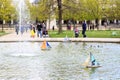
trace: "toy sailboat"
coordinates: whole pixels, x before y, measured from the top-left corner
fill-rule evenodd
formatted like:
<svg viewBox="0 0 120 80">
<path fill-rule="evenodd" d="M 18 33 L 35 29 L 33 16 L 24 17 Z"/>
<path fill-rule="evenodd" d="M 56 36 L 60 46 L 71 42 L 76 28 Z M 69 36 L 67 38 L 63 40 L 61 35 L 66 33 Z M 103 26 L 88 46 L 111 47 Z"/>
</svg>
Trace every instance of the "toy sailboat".
<svg viewBox="0 0 120 80">
<path fill-rule="evenodd" d="M 42 44 L 41 49 L 44 50 L 49 50 L 51 47 L 48 42 L 44 40 L 44 42 Z"/>
<path fill-rule="evenodd" d="M 70 42 L 71 41 L 67 36 L 67 34 L 65 38 L 64 37 L 64 42 Z"/>
<path fill-rule="evenodd" d="M 101 67 L 99 63 L 97 62 L 92 53 L 90 53 L 89 57 L 88 57 L 83 65 L 87 67 L 85 68 L 96 68 Z"/>
</svg>

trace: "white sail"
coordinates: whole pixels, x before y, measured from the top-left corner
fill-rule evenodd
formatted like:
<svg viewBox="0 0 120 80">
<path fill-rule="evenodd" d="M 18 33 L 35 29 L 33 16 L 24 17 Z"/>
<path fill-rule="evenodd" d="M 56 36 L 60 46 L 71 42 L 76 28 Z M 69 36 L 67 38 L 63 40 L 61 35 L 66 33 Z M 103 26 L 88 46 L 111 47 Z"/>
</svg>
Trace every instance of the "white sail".
<svg viewBox="0 0 120 80">
<path fill-rule="evenodd" d="M 100 64 L 96 62 L 96 60 L 92 54 L 91 52 L 90 54 L 89 61 L 87 60 L 85 61 L 86 65 L 85 64 L 86 68 L 97 68 L 102 66 L 98 65 Z M 88 63 L 87 64 L 87 62 L 88 62 Z"/>
</svg>

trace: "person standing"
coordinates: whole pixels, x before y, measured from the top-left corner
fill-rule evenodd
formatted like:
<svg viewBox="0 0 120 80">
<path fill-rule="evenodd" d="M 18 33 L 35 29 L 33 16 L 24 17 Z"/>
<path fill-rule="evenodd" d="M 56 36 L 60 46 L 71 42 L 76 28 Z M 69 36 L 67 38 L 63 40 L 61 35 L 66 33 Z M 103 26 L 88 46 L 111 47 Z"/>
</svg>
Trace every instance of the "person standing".
<svg viewBox="0 0 120 80">
<path fill-rule="evenodd" d="M 22 36 L 24 32 L 24 26 L 23 23 L 20 27 L 20 30 Z"/>
<path fill-rule="evenodd" d="M 107 22 L 104 22 L 104 26 L 106 30 L 107 27 Z"/>
<path fill-rule="evenodd" d="M 53 32 L 54 30 L 54 25 L 52 28 Z"/>
<path fill-rule="evenodd" d="M 19 30 L 19 25 L 17 23 L 15 26 L 15 31 L 18 36 Z"/>
<path fill-rule="evenodd" d="M 30 33 L 31 33 L 31 37 L 34 38 L 35 37 L 35 33 L 34 30 L 31 30 Z"/>
<path fill-rule="evenodd" d="M 42 27 L 43 29 L 42 24 L 38 23 L 37 26 L 37 35 L 39 38 L 39 35 L 41 39 L 42 37 Z"/>
<path fill-rule="evenodd" d="M 83 37 L 86 37 L 86 33 L 85 35 L 87 24 L 86 26 L 85 20 L 82 24 L 82 33 Z"/>
<path fill-rule="evenodd" d="M 32 29 L 34 32 L 35 33 L 36 33 L 36 29 L 35 24 L 32 24 Z"/>
<path fill-rule="evenodd" d="M 42 33 L 46 31 L 46 26 L 44 22 L 42 24 Z"/>
</svg>

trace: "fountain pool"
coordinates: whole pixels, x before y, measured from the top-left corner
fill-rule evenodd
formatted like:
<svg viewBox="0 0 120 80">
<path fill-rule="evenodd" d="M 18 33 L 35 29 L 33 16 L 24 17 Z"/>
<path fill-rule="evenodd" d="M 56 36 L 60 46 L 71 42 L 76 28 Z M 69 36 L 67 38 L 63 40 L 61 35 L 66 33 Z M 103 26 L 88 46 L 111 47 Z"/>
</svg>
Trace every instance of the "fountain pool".
<svg viewBox="0 0 120 80">
<path fill-rule="evenodd" d="M 91 43 L 73 42 L 69 43 L 55 42 L 49 42 L 52 47 L 51 50 L 46 51 L 42 51 L 40 48 L 41 42 L 16 42 L 12 43 L 0 43 L 0 80 L 120 80 L 120 70 L 119 72 L 120 66 L 120 44 L 114 43 Z M 89 69 L 88 69 L 83 66 L 82 65 L 89 54 L 91 52 L 92 52 L 97 60 L 103 66 L 99 68 Z"/>
</svg>

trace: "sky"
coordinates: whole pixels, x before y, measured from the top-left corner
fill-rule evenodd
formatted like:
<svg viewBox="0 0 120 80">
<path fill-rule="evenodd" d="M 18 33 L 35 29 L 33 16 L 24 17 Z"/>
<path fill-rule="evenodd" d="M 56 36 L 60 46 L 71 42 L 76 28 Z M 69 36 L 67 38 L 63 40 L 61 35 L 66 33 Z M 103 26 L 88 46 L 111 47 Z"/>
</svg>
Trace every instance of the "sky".
<svg viewBox="0 0 120 80">
<path fill-rule="evenodd" d="M 30 0 L 30 3 L 32 3 L 36 0 Z"/>
<path fill-rule="evenodd" d="M 32 3 L 36 3 L 40 0 L 29 0 L 31 4 Z"/>
</svg>

